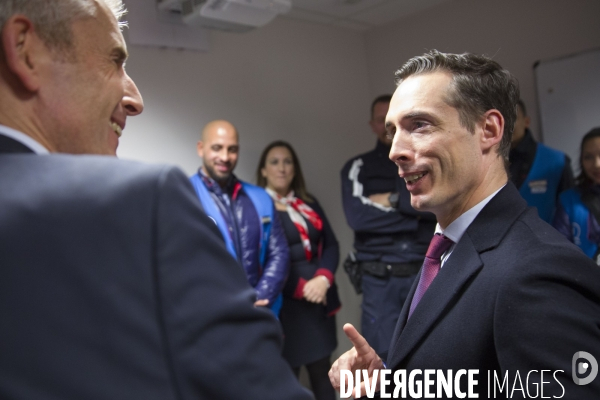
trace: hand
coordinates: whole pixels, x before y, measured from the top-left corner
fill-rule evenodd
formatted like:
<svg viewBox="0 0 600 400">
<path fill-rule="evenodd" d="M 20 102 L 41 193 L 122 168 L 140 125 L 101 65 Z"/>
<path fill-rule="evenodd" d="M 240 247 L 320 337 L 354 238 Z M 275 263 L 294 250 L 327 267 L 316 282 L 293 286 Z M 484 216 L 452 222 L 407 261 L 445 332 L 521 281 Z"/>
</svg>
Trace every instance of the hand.
<svg viewBox="0 0 600 400">
<path fill-rule="evenodd" d="M 369 378 L 372 381 L 373 371 L 377 369 L 385 369 L 381 359 L 369 345 L 366 341 L 351 324 L 345 324 L 343 327 L 344 332 L 354 346 L 353 348 L 342 355 L 333 364 L 329 372 L 330 381 L 335 390 L 340 391 L 340 370 L 350 370 L 354 376 L 356 370 L 363 369 L 367 369 Z M 364 381 L 361 383 L 360 392 L 366 394 Z M 376 384 L 377 391 L 379 387 L 378 382 L 371 382 L 371 385 Z M 353 397 L 356 398 L 356 390 L 354 389 L 352 393 Z"/>
<path fill-rule="evenodd" d="M 391 192 L 386 192 L 388 193 L 383 193 L 373 194 L 369 196 L 369 199 L 373 202 L 381 205 L 387 207 L 391 207 L 391 203 L 389 201 L 389 197 L 391 194 Z"/>
<path fill-rule="evenodd" d="M 254 305 L 255 307 L 264 306 L 268 306 L 269 302 L 269 300 L 267 299 L 260 299 L 256 301 L 255 301 Z"/>
<path fill-rule="evenodd" d="M 313 303 L 321 303 L 325 304 L 326 298 L 326 294 L 329 287 L 329 283 L 324 276 L 319 275 L 314 277 L 307 282 L 306 283 L 303 289 L 303 295 L 306 300 Z"/>
</svg>

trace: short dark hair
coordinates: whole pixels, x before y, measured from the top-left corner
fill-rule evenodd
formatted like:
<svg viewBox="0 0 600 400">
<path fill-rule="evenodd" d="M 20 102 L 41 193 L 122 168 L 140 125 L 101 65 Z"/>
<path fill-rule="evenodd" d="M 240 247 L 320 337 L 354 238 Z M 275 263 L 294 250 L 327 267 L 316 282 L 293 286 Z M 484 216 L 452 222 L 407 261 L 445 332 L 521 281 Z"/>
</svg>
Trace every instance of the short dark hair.
<svg viewBox="0 0 600 400">
<path fill-rule="evenodd" d="M 600 137 L 600 127 L 596 127 L 589 131 L 582 139 L 580 147 L 579 162 L 580 171 L 579 175 L 575 178 L 576 186 L 582 190 L 585 190 L 591 187 L 594 183 L 584 172 L 582 159 L 583 153 L 583 149 L 586 142 L 592 139 Z"/>
<path fill-rule="evenodd" d="M 385 95 L 381 95 L 374 99 L 371 105 L 371 119 L 373 119 L 374 110 L 377 103 L 390 103 L 391 101 L 392 95 L 388 94 L 383 94 Z"/>
<path fill-rule="evenodd" d="M 484 113 L 491 109 L 496 109 L 501 113 L 505 121 L 503 136 L 498 149 L 498 153 L 503 159 L 507 172 L 509 163 L 508 158 L 511 145 L 511 139 L 516 118 L 516 106 L 519 99 L 519 87 L 517 79 L 499 64 L 488 57 L 469 53 L 457 54 L 442 53 L 436 50 L 431 50 L 423 55 L 412 58 L 401 67 L 396 73 L 396 84 L 400 85 L 402 81 L 412 75 L 443 71 L 449 72 L 453 77 L 451 88 L 445 99 L 446 103 L 458 111 L 461 125 L 473 132 L 476 123 L 480 121 Z"/>
<path fill-rule="evenodd" d="M 307 193 L 305 182 L 299 161 L 299 160 L 292 146 L 287 142 L 281 140 L 277 140 L 269 144 L 263 151 L 260 157 L 256 172 L 256 181 L 258 186 L 265 187 L 267 186 L 267 179 L 262 175 L 261 170 L 265 167 L 267 155 L 273 148 L 282 147 L 288 149 L 292 156 L 292 160 L 294 168 L 294 177 L 291 183 L 291 189 L 294 190 L 296 196 L 307 202 L 314 202 L 314 199 Z"/>
</svg>

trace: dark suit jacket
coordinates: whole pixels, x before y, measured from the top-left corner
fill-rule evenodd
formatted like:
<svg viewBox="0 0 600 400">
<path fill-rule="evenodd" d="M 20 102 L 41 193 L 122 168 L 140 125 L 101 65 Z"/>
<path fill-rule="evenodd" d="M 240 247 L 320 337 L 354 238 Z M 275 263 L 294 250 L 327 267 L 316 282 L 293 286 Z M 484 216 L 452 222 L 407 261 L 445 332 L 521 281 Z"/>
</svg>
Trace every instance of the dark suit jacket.
<svg viewBox="0 0 600 400">
<path fill-rule="evenodd" d="M 577 248 L 537 216 L 536 210 L 528 207 L 510 182 L 487 204 L 469 227 L 440 271 L 408 321 L 407 317 L 410 301 L 405 302 L 388 354 L 387 365 L 393 369 L 439 369 L 443 370 L 478 369 L 480 398 L 487 398 L 487 371 L 495 371 L 501 380 L 508 370 L 511 391 L 518 371 L 524 385 L 529 370 L 562 370 L 566 372 L 557 375 L 565 391 L 564 399 L 600 399 L 600 375 L 588 386 L 576 386 L 571 377 L 572 356 L 579 351 L 586 351 L 600 360 L 600 269 Z M 550 373 L 544 373 L 544 396 L 561 396 L 562 390 Z M 540 375 L 530 376 L 530 395 L 534 394 L 533 380 L 540 384 Z M 522 392 L 517 390 L 512 398 L 520 398 Z M 501 396 L 497 390 L 497 398 L 506 398 L 506 389 Z M 418 278 L 408 298 L 412 299 Z"/>
<path fill-rule="evenodd" d="M 153 166 L 98 156 L 0 154 L 0 398 L 5 399 L 147 400 L 186 399 L 312 399 L 300 385 L 281 356 L 281 330 L 269 310 L 254 308 L 255 294 L 237 263 L 230 256 L 212 221 L 205 216 L 186 176 L 175 167 Z"/>
</svg>

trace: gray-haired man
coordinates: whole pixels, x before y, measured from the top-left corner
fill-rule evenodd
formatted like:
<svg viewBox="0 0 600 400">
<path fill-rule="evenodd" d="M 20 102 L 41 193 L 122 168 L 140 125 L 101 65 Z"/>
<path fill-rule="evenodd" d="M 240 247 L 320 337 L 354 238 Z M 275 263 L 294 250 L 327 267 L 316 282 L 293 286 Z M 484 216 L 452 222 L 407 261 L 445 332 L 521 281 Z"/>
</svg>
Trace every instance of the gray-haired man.
<svg viewBox="0 0 600 400">
<path fill-rule="evenodd" d="M 111 157 L 60 154 L 114 154 L 127 117 L 139 114 L 143 107 L 141 95 L 123 68 L 127 52 L 117 19 L 123 4 L 115 0 L 1 0 L 0 5 L 0 259 L 0 397 L 4 399 L 296 399 L 310 399 L 280 355 L 281 331 L 271 313 L 254 307 L 254 290 L 248 285 L 243 272 L 229 254 L 214 225 L 202 211 L 187 177 L 176 168 L 121 161 Z"/>
</svg>

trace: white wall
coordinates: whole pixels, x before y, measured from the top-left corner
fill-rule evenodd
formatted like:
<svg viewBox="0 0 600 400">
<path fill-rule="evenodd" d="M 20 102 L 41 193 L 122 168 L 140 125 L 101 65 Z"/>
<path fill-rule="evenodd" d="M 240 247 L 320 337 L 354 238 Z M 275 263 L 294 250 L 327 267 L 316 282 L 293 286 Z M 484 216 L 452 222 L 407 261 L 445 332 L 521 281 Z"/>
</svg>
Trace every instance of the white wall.
<svg viewBox="0 0 600 400">
<path fill-rule="evenodd" d="M 211 49 L 208 53 L 141 47 L 129 45 L 130 58 L 127 64 L 127 71 L 137 84 L 144 98 L 145 110 L 143 114 L 128 121 L 118 153 L 121 158 L 177 164 L 189 174 L 196 172 L 200 162 L 195 149 L 202 127 L 211 120 L 219 118 L 230 120 L 240 131 L 241 153 L 236 173 L 240 178 L 254 182 L 254 175 L 260 152 L 270 142 L 277 139 L 287 140 L 294 146 L 300 158 L 309 190 L 319 199 L 325 210 L 341 245 L 342 257 L 349 251 L 353 236 L 345 221 L 341 204 L 339 173 L 345 161 L 354 155 L 374 147 L 375 139 L 368 126 L 370 100 L 363 35 L 345 30 L 280 18 L 263 28 L 246 34 L 211 32 Z M 337 277 L 344 306 L 338 315 L 338 323 L 359 321 L 359 299 L 349 286 L 347 278 L 341 267 Z M 344 350 L 350 347 L 340 330 L 338 336 Z"/>
<path fill-rule="evenodd" d="M 528 112 L 532 118 L 532 126 L 535 136 L 538 130 L 538 122 L 533 65 L 537 61 L 570 54 L 600 46 L 600 0 L 455 0 L 366 33 L 367 54 L 371 95 L 394 88 L 393 77 L 394 71 L 410 58 L 431 49 L 454 53 L 471 52 L 489 55 L 514 74 L 520 83 L 522 97 L 528 106 Z"/>
</svg>

